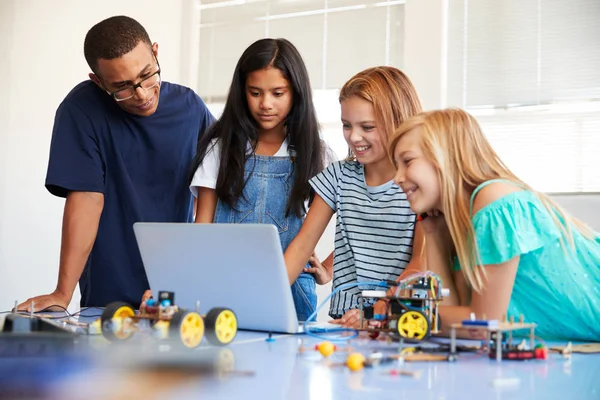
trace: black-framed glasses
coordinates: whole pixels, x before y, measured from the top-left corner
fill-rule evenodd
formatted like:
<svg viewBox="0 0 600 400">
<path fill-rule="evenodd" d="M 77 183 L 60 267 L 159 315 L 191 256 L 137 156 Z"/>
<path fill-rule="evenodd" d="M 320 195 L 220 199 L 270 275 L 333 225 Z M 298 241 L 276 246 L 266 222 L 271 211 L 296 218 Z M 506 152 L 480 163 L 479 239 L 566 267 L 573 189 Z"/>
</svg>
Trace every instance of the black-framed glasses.
<svg viewBox="0 0 600 400">
<path fill-rule="evenodd" d="M 146 91 L 155 87 L 161 83 L 161 72 L 160 65 L 158 61 L 155 56 L 157 71 L 144 78 L 138 83 L 113 92 L 107 91 L 117 102 L 127 100 L 134 97 L 136 91 L 139 86 Z"/>
</svg>

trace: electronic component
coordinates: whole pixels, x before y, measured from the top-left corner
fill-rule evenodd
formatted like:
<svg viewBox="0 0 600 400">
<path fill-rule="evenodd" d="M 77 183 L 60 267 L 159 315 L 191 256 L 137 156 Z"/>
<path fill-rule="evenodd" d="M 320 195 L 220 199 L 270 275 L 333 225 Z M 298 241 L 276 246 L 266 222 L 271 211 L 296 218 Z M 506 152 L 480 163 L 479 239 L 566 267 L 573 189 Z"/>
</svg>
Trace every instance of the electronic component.
<svg viewBox="0 0 600 400">
<path fill-rule="evenodd" d="M 393 293 L 371 290 L 364 290 L 359 297 L 360 323 L 360 330 L 368 332 L 370 337 L 374 339 L 381 333 L 391 334 L 393 338 L 398 336 L 402 339 L 417 340 L 422 340 L 439 331 L 439 325 L 438 306 L 443 297 L 444 292 L 440 278 L 436 274 L 429 272 L 413 274 L 399 282 L 385 282 L 392 287 Z M 374 315 L 373 308 L 364 305 L 377 300 L 384 300 L 387 305 L 385 313 Z"/>
</svg>

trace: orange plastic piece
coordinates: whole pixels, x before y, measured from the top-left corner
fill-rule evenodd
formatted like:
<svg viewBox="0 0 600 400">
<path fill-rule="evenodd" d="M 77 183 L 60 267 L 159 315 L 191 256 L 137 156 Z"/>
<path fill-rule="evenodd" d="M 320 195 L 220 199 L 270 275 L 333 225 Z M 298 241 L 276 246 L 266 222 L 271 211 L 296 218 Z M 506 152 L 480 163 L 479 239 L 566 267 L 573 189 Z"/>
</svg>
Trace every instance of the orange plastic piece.
<svg viewBox="0 0 600 400">
<path fill-rule="evenodd" d="M 337 350 L 336 346 L 332 343 L 328 341 L 325 341 L 315 346 L 315 349 L 319 351 L 324 357 L 327 357 L 334 353 L 333 352 Z"/>
<path fill-rule="evenodd" d="M 359 371 L 364 368 L 365 357 L 363 354 L 359 353 L 354 353 L 349 355 L 346 361 L 346 364 L 348 368 L 352 371 Z"/>
</svg>

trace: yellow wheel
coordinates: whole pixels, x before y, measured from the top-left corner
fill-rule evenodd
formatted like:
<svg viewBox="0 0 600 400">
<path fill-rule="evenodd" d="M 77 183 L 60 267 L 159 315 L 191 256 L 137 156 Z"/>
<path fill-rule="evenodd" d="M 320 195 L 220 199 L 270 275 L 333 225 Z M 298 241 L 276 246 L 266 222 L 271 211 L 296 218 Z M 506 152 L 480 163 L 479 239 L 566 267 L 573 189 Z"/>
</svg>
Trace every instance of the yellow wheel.
<svg viewBox="0 0 600 400">
<path fill-rule="evenodd" d="M 429 335 L 429 322 L 426 315 L 419 311 L 414 310 L 406 312 L 399 317 L 397 325 L 398 332 L 402 337 L 410 339 L 421 340 L 425 338 Z"/>
<path fill-rule="evenodd" d="M 206 337 L 209 342 L 215 345 L 226 345 L 232 342 L 237 333 L 237 318 L 235 314 L 232 310 L 225 308 L 212 308 L 205 317 L 206 323 Z"/>
<path fill-rule="evenodd" d="M 135 315 L 135 311 L 133 307 L 127 303 L 123 302 L 115 302 L 107 304 L 103 312 L 101 318 L 101 330 L 104 337 L 111 341 L 116 341 L 128 339 L 134 332 L 133 320 L 132 319 Z"/>
<path fill-rule="evenodd" d="M 169 336 L 172 341 L 182 344 L 188 348 L 196 348 L 201 342 L 205 332 L 204 322 L 201 316 L 195 312 L 189 312 L 181 309 L 174 314 L 171 320 L 169 330 Z"/>
</svg>

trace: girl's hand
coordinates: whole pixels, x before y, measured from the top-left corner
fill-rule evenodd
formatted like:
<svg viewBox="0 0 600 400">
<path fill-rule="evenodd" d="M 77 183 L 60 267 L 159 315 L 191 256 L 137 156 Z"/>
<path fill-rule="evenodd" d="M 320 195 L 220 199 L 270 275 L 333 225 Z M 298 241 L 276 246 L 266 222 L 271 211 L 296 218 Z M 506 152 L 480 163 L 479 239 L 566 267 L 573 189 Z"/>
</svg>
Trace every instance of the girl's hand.
<svg viewBox="0 0 600 400">
<path fill-rule="evenodd" d="M 446 222 L 445 217 L 443 213 L 436 209 L 423 214 L 421 214 L 417 217 L 417 221 L 420 221 L 423 228 L 423 230 L 426 235 L 430 235 L 444 233 L 448 232 L 448 228 Z"/>
<path fill-rule="evenodd" d="M 328 283 L 332 278 L 330 269 L 326 267 L 319 261 L 314 252 L 310 258 L 309 261 L 312 267 L 308 268 L 304 268 L 304 272 L 310 273 L 314 276 L 316 283 L 322 285 Z"/>
<path fill-rule="evenodd" d="M 356 329 L 360 327 L 360 309 L 352 309 L 347 311 L 342 318 L 329 321 L 330 323 L 343 325 L 341 327 L 348 328 L 354 328 Z"/>
</svg>

